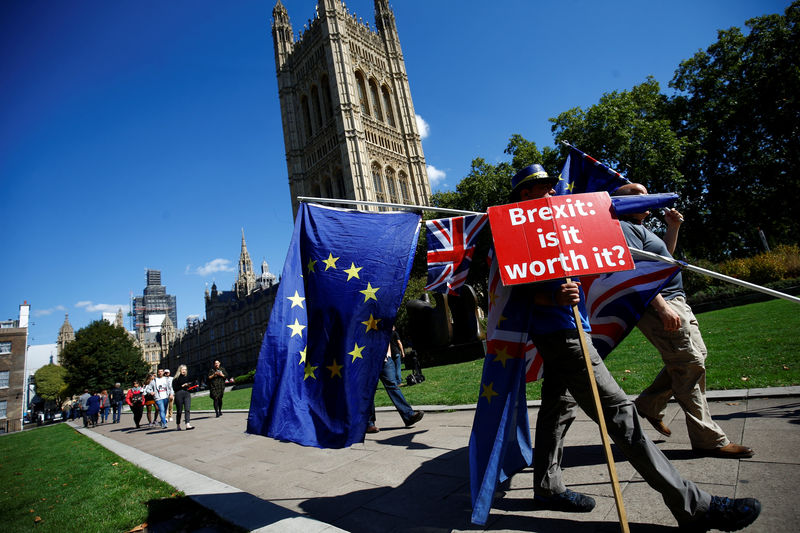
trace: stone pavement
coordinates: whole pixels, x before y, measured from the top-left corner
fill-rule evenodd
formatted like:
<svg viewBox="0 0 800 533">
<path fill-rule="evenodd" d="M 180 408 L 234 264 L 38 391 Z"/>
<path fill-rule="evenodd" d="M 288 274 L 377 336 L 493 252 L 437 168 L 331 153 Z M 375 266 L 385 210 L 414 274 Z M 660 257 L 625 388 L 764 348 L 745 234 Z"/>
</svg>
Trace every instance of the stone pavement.
<svg viewBox="0 0 800 533">
<path fill-rule="evenodd" d="M 250 530 L 275 531 L 429 532 L 485 529 L 471 524 L 467 449 L 474 412 L 471 406 L 438 408 L 418 406 L 427 411 L 424 420 L 408 430 L 392 408 L 378 410 L 379 433 L 366 436 L 365 442 L 340 451 L 309 448 L 244 433 L 247 412 L 226 411 L 220 419 L 208 412 L 192 413 L 193 431 L 176 431 L 172 423 L 169 429 L 132 429 L 132 415 L 125 413 L 120 424 L 80 430 L 129 461 L 139 464 L 228 520 Z M 676 403 L 670 403 L 665 421 L 673 431 L 672 438 L 663 438 L 643 420 L 643 426 L 681 473 L 710 493 L 730 497 L 757 497 L 764 505 L 760 517 L 746 532 L 795 531 L 800 523 L 800 453 L 800 387 L 743 391 L 717 391 L 708 393 L 712 414 L 732 441 L 752 446 L 757 454 L 750 460 L 698 458 L 691 453 L 683 415 Z M 569 432 L 564 458 L 565 480 L 572 489 L 588 493 L 597 500 L 597 507 L 589 514 L 569 514 L 532 509 L 532 469 L 526 469 L 501 487 L 485 530 L 496 531 L 574 532 L 619 532 L 618 518 L 597 426 L 581 413 Z M 631 532 L 676 531 L 677 525 L 658 494 L 650 488 L 612 445 Z M 536 427 L 537 401 L 528 408 L 532 428 Z"/>
</svg>

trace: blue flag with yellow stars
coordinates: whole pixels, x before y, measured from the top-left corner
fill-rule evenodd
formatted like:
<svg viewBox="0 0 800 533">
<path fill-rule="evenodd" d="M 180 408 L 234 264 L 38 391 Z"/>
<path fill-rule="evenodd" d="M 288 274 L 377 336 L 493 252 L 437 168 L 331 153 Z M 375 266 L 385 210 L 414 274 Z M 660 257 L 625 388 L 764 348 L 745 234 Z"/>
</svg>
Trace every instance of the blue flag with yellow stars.
<svg viewBox="0 0 800 533">
<path fill-rule="evenodd" d="M 363 441 L 379 376 L 387 350 L 394 321 L 405 290 L 417 242 L 420 217 L 413 213 L 379 213 L 337 209 L 302 203 L 298 211 L 292 238 L 258 360 L 246 432 L 321 448 L 341 448 Z"/>
</svg>

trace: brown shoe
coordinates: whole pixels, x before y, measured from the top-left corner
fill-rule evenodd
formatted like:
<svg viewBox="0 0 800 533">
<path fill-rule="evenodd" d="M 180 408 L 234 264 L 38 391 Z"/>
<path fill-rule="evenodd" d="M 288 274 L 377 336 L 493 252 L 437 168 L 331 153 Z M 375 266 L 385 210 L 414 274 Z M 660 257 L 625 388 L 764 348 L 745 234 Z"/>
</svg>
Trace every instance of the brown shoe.
<svg viewBox="0 0 800 533">
<path fill-rule="evenodd" d="M 754 454 L 753 449 L 745 446 L 733 443 L 730 443 L 725 446 L 708 450 L 709 449 L 692 449 L 695 453 L 702 456 L 737 459 L 744 458 L 751 458 Z"/>
<path fill-rule="evenodd" d="M 656 431 L 663 435 L 667 437 L 671 437 L 671 431 L 668 426 L 665 425 L 662 420 L 657 419 L 640 413 L 642 417 L 648 421 L 653 427 Z"/>
<path fill-rule="evenodd" d="M 372 434 L 377 433 L 380 431 L 378 427 L 375 425 L 369 425 L 366 430 L 366 433 L 368 433 Z"/>
</svg>

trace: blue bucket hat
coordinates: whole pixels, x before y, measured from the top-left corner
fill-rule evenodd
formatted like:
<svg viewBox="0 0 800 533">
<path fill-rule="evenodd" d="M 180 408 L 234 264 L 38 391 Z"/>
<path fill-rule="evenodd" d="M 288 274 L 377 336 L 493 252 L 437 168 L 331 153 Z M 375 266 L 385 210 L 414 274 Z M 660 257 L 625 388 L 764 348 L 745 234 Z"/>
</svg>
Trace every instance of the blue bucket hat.
<svg viewBox="0 0 800 533">
<path fill-rule="evenodd" d="M 558 178 L 550 177 L 541 165 L 537 164 L 533 164 L 521 170 L 512 177 L 512 192 L 517 190 L 521 185 L 529 185 L 538 182 L 548 182 L 554 185 L 558 180 Z"/>
</svg>

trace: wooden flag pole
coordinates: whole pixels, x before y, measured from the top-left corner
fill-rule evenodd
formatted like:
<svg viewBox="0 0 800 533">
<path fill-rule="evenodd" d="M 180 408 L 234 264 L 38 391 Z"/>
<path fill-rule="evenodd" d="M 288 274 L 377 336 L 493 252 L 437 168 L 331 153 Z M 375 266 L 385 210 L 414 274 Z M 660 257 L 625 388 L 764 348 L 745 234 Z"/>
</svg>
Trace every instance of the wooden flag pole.
<svg viewBox="0 0 800 533">
<path fill-rule="evenodd" d="M 572 308 L 580 343 L 584 358 L 595 405 L 597 416 L 597 421 L 600 428 L 600 433 L 609 472 L 612 484 L 612 488 L 620 522 L 620 526 L 623 533 L 629 533 L 629 528 L 625 509 L 608 435 L 592 364 L 584 330 L 582 326 L 582 322 L 577 304 L 573 304 Z M 572 280 L 566 277 L 568 283 Z"/>
</svg>

